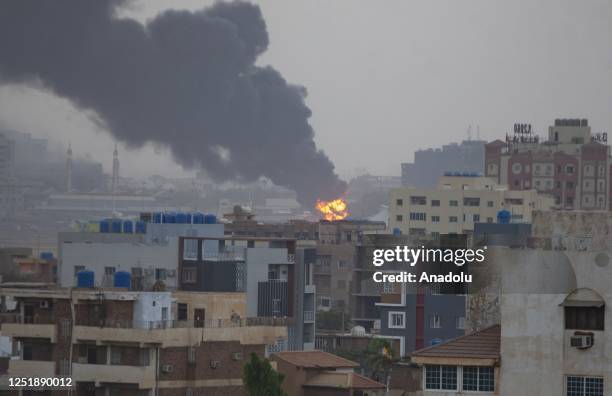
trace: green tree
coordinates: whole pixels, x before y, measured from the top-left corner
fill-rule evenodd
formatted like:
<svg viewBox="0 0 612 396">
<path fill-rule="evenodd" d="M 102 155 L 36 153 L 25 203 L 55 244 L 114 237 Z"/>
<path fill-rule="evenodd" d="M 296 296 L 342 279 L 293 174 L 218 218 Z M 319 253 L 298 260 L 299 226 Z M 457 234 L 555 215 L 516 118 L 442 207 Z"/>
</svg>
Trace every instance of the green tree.
<svg viewBox="0 0 612 396">
<path fill-rule="evenodd" d="M 244 365 L 244 383 L 246 390 L 247 396 L 286 396 L 286 393 L 282 390 L 281 386 L 284 376 L 273 369 L 268 359 L 262 359 L 255 353 L 251 353 L 249 361 Z"/>
<path fill-rule="evenodd" d="M 389 341 L 381 338 L 375 338 L 370 341 L 365 352 L 365 362 L 370 376 L 386 385 L 389 379 L 393 365 L 399 360 L 394 357 L 394 352 Z"/>
</svg>

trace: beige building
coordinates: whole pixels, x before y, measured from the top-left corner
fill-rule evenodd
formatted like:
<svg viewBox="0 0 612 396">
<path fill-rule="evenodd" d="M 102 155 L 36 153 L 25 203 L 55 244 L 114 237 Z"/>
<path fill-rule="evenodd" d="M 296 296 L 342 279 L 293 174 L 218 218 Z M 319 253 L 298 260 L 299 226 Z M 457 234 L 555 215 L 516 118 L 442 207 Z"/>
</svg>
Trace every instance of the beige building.
<svg viewBox="0 0 612 396">
<path fill-rule="evenodd" d="M 399 229 L 403 234 L 414 235 L 454 233 L 460 234 L 473 232 L 475 222 L 496 222 L 498 212 L 503 209 L 510 211 L 513 222 L 531 222 L 533 210 L 549 209 L 554 203 L 553 199 L 544 195 L 540 195 L 534 190 L 508 190 L 506 186 L 497 184 L 494 180 L 485 177 L 461 175 L 463 176 L 443 176 L 439 178 L 438 183 L 435 189 L 398 188 L 390 190 L 389 213 L 389 229 L 394 230 Z"/>
</svg>

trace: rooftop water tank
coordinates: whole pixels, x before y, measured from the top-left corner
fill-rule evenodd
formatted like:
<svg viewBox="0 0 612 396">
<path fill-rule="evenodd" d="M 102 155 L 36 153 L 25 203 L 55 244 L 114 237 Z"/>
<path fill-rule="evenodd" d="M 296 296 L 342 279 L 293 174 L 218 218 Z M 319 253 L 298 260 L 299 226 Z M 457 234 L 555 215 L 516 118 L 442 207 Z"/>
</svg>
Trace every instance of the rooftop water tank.
<svg viewBox="0 0 612 396">
<path fill-rule="evenodd" d="M 362 337 L 366 336 L 366 331 L 364 327 L 362 326 L 354 326 L 351 330 L 351 336 L 358 337 Z"/>
<path fill-rule="evenodd" d="M 80 288 L 92 288 L 94 287 L 94 283 L 95 275 L 93 271 L 87 270 L 82 270 L 77 273 L 77 287 Z"/>
<path fill-rule="evenodd" d="M 176 214 L 173 212 L 167 212 L 163 214 L 163 223 L 176 223 Z"/>
<path fill-rule="evenodd" d="M 40 259 L 45 260 L 53 260 L 54 256 L 52 252 L 48 252 L 48 251 L 46 252 L 41 252 L 40 255 Z"/>
<path fill-rule="evenodd" d="M 118 271 L 114 273 L 114 280 L 113 284 L 115 288 L 125 288 L 129 289 L 131 286 L 131 275 L 129 272 L 123 271 Z"/>
<path fill-rule="evenodd" d="M 133 233 L 134 225 L 134 224 L 131 220 L 127 220 L 123 222 L 123 233 Z"/>
<path fill-rule="evenodd" d="M 186 213 L 180 212 L 178 213 L 177 213 L 175 217 L 176 223 L 182 224 L 186 224 L 187 222 L 187 217 Z"/>
<path fill-rule="evenodd" d="M 204 216 L 204 224 L 216 224 L 217 220 L 216 216 L 212 214 L 208 214 Z"/>
<path fill-rule="evenodd" d="M 396 236 L 400 236 L 402 233 L 400 228 L 394 228 L 393 231 L 393 235 Z"/>
<path fill-rule="evenodd" d="M 110 221 L 109 219 L 105 219 L 100 221 L 100 232 L 103 233 L 109 233 L 110 231 Z"/>
<path fill-rule="evenodd" d="M 153 214 L 153 223 L 162 223 L 162 213 L 157 212 Z"/>
<path fill-rule="evenodd" d="M 137 221 L 135 225 L 135 232 L 139 234 L 145 234 L 146 232 L 146 222 L 142 221 Z"/>
<path fill-rule="evenodd" d="M 204 214 L 198 212 L 193 214 L 193 224 L 204 224 L 204 220 L 205 218 Z"/>
<path fill-rule="evenodd" d="M 119 219 L 112 219 L 111 222 L 111 232 L 114 233 L 121 233 L 122 223 L 123 222 Z"/>
<path fill-rule="evenodd" d="M 511 214 L 509 211 L 504 209 L 504 210 L 499 211 L 497 214 L 497 222 L 501 224 L 506 224 L 510 223 L 511 218 Z"/>
</svg>

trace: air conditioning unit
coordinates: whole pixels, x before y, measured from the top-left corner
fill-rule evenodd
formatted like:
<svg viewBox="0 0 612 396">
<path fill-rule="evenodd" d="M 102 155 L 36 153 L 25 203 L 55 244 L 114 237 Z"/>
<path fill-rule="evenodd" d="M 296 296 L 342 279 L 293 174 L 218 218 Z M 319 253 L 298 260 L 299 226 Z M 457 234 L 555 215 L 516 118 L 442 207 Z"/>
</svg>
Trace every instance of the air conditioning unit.
<svg viewBox="0 0 612 396">
<path fill-rule="evenodd" d="M 172 373 L 174 370 L 174 366 L 170 364 L 165 364 L 161 366 L 161 369 L 163 373 Z"/>
<path fill-rule="evenodd" d="M 219 367 L 220 365 L 220 361 L 216 360 L 211 360 L 210 363 L 210 368 L 215 369 Z"/>
<path fill-rule="evenodd" d="M 593 334 L 574 334 L 570 339 L 570 345 L 573 347 L 580 349 L 586 349 L 592 347 L 594 343 L 594 339 Z"/>
<path fill-rule="evenodd" d="M 168 270 L 167 272 L 167 276 L 170 277 L 175 277 L 176 275 L 176 270 Z"/>
<path fill-rule="evenodd" d="M 44 300 L 40 301 L 40 308 L 43 309 L 48 309 L 49 307 L 49 301 L 47 300 Z"/>
<path fill-rule="evenodd" d="M 232 359 L 235 360 L 242 360 L 243 358 L 243 353 L 241 352 L 236 352 L 232 353 Z"/>
</svg>

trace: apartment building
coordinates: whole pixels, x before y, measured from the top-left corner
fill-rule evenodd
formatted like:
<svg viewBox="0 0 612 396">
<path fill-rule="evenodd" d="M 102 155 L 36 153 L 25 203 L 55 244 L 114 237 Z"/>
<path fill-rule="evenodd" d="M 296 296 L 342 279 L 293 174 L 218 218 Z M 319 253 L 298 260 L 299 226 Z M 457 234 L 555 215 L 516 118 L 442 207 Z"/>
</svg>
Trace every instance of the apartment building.
<svg viewBox="0 0 612 396">
<path fill-rule="evenodd" d="M 544 141 L 531 131 L 531 126 L 527 124 L 517 124 L 513 134 L 507 134 L 505 141 L 496 140 L 487 144 L 485 150 L 485 174 L 501 184 L 507 184 L 511 190 L 526 190 L 535 189 L 553 196 L 555 207 L 561 209 L 612 210 L 610 199 L 611 190 L 612 164 L 606 133 L 592 133 L 587 119 L 557 119 L 548 130 L 548 139 Z"/>
<path fill-rule="evenodd" d="M 314 248 L 296 248 L 296 239 L 243 237 L 179 237 L 179 289 L 184 291 L 201 292 L 238 292 L 245 293 L 247 297 L 246 315 L 250 316 L 294 318 L 294 326 L 290 331 L 290 344 L 278 346 L 282 349 L 314 349 L 315 321 L 315 287 L 312 281 L 312 268 L 316 259 L 316 252 Z"/>
<path fill-rule="evenodd" d="M 264 357 L 267 345 L 276 345 L 279 341 L 287 339 L 286 323 L 281 319 L 237 317 L 222 304 L 216 307 L 216 316 L 204 323 L 180 320 L 173 308 L 173 298 L 170 292 L 134 292 L 118 289 L 83 288 L 69 289 L 54 287 L 29 286 L 21 284 L 0 286 L 3 305 L 1 332 L 3 336 L 12 338 L 14 354 L 8 361 L 8 372 L 0 379 L 5 383 L 8 377 L 31 377 L 34 373 L 40 377 L 66 376 L 73 379 L 75 395 L 114 395 L 159 396 L 198 394 L 214 395 L 243 394 L 242 375 L 244 360 L 252 351 Z M 64 395 L 66 390 L 56 390 L 52 394 Z M 208 314 L 215 312 L 208 300 Z"/>
<path fill-rule="evenodd" d="M 475 224 L 480 222 L 493 223 L 497 222 L 497 215 L 502 209 L 510 212 L 512 222 L 531 222 L 532 211 L 551 208 L 554 204 L 553 198 L 539 194 L 536 190 L 510 190 L 491 179 L 473 174 L 454 174 L 448 173 L 438 179 L 438 183 L 435 189 L 424 189 L 404 188 L 390 190 L 389 213 L 389 229 L 410 235 L 472 234 Z"/>
<path fill-rule="evenodd" d="M 125 271 L 131 274 L 132 290 L 150 290 L 156 282 L 163 282 L 165 288 L 172 290 L 178 287 L 177 269 L 179 248 L 178 243 L 179 236 L 223 236 L 224 228 L 223 224 L 202 224 L 156 223 L 148 222 L 144 233 L 128 232 L 64 232 L 58 234 L 59 284 L 64 287 L 76 286 L 76 276 L 79 271 L 88 270 L 94 272 L 96 285 L 104 287 L 112 286 L 114 272 Z"/>
</svg>

